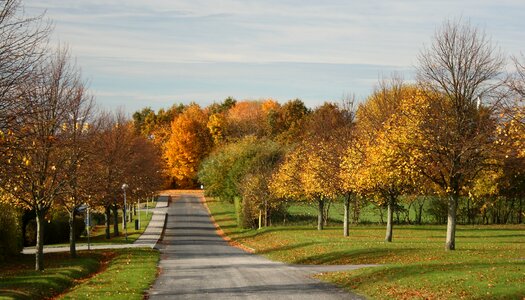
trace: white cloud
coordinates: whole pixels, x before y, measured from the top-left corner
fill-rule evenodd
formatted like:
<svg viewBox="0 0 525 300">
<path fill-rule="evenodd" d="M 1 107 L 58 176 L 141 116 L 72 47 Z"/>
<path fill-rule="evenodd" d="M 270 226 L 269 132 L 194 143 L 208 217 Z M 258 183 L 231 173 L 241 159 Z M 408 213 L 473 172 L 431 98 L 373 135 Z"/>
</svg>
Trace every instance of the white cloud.
<svg viewBox="0 0 525 300">
<path fill-rule="evenodd" d="M 134 98 L 167 100 L 173 96 L 202 101 L 206 99 L 214 100 L 224 95 L 239 96 L 260 95 L 263 88 L 276 88 L 267 95 L 281 95 L 300 94 L 300 90 L 291 80 L 288 94 L 277 75 L 272 84 L 268 69 L 258 68 L 253 64 L 270 64 L 275 74 L 293 74 L 299 84 L 307 84 L 303 95 L 322 98 L 341 94 L 340 86 L 315 83 L 310 72 L 326 72 L 323 77 L 329 82 L 339 82 L 341 76 L 356 85 L 355 89 L 364 90 L 363 85 L 370 83 L 370 74 L 363 75 L 352 71 L 330 72 L 329 68 L 304 67 L 304 63 L 309 64 L 337 65 L 351 69 L 353 64 L 384 66 L 397 66 L 405 70 L 417 63 L 415 58 L 424 43 L 428 43 L 436 27 L 446 18 L 460 17 L 471 20 L 473 24 L 484 27 L 503 50 L 515 54 L 523 50 L 525 20 L 521 15 L 525 7 L 523 0 L 476 0 L 460 1 L 410 0 L 390 1 L 378 0 L 356 1 L 332 0 L 323 1 L 305 0 L 221 0 L 157 0 L 153 1 L 133 0 L 24 0 L 29 13 L 38 13 L 47 8 L 47 15 L 56 22 L 55 39 L 69 44 L 87 76 L 93 78 L 93 89 L 104 91 L 96 96 L 103 101 L 113 101 L 118 96 L 110 96 L 109 91 L 123 98 L 131 88 Z M 187 84 L 188 78 L 200 83 L 187 86 L 184 92 L 171 92 L 155 97 L 155 88 L 148 86 L 138 89 L 144 78 L 153 78 L 149 85 L 155 85 L 157 90 L 168 91 L 177 83 Z M 254 78 L 260 77 L 260 87 L 255 79 L 249 82 L 250 86 L 242 86 L 245 77 Z M 218 81 L 214 76 L 232 76 L 230 81 Z M 264 75 L 249 74 L 250 68 Z"/>
</svg>

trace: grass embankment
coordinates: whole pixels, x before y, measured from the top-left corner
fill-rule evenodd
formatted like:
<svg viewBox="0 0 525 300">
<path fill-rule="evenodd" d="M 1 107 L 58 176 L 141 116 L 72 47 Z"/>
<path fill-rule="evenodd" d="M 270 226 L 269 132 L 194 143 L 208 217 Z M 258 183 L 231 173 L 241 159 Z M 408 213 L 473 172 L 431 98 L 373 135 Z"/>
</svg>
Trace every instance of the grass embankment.
<svg viewBox="0 0 525 300">
<path fill-rule="evenodd" d="M 113 225 L 110 226 L 111 238 L 109 239 L 105 239 L 105 225 L 98 225 L 93 227 L 90 233 L 90 242 L 93 244 L 124 244 L 133 243 L 144 231 L 148 225 L 152 217 L 153 212 L 151 210 L 147 215 L 145 211 L 140 211 L 140 228 L 141 229 L 135 230 L 135 225 L 134 220 L 138 218 L 139 214 L 138 214 L 132 218 L 134 219 L 127 222 L 127 240 L 126 240 L 122 223 L 119 224 L 119 236 L 113 236 Z M 87 236 L 82 236 L 77 242 L 80 244 L 87 244 L 88 241 Z"/>
<path fill-rule="evenodd" d="M 429 299 L 490 299 L 495 298 L 522 299 L 525 295 L 525 225 L 477 226 L 457 226 L 456 251 L 444 251 L 446 227 L 442 225 L 407 226 L 394 226 L 394 243 L 384 243 L 385 226 L 352 226 L 349 238 L 342 237 L 342 226 L 331 226 L 320 232 L 316 230 L 314 220 L 308 225 L 275 226 L 259 230 L 246 230 L 237 228 L 233 205 L 208 199 L 208 205 L 215 219 L 225 233 L 232 239 L 256 250 L 256 253 L 264 255 L 271 259 L 298 264 L 381 264 L 381 266 L 351 271 L 316 275 L 321 279 L 333 282 L 360 294 L 377 299 L 410 299 L 414 298 Z"/>
<path fill-rule="evenodd" d="M 22 255 L 11 262 L 0 265 L 0 299 L 38 299 L 54 297 L 58 295 L 68 299 L 87 299 L 91 298 L 100 299 L 113 299 L 117 298 L 126 299 L 142 299 L 143 292 L 147 289 L 156 277 L 156 266 L 159 259 L 158 251 L 147 248 L 124 249 L 86 252 L 80 252 L 79 258 L 75 259 L 69 258 L 69 253 L 45 254 L 45 270 L 41 272 L 34 271 L 34 255 Z M 73 286 L 76 286 L 71 290 L 67 290 Z"/>
<path fill-rule="evenodd" d="M 105 225 L 97 225 L 92 227 L 89 238 L 90 244 L 97 244 L 101 245 L 108 244 L 130 244 L 136 241 L 145 230 L 147 227 L 152 217 L 153 211 L 150 210 L 146 215 L 145 206 L 144 204 L 144 211 L 140 211 L 140 229 L 135 230 L 135 220 L 139 218 L 139 214 L 133 217 L 133 220 L 129 220 L 127 223 L 127 241 L 126 239 L 124 230 L 120 221 L 119 226 L 119 236 L 114 236 L 113 225 L 112 223 L 110 227 L 110 239 L 105 239 Z M 87 235 L 83 235 L 76 240 L 77 245 L 88 245 L 88 239 Z M 45 247 L 60 247 L 69 246 L 69 243 L 62 243 L 58 244 L 46 244 Z M 152 207 L 150 201 L 150 208 L 154 208 L 157 202 L 154 202 Z M 122 220 L 121 214 L 123 213 L 119 212 L 119 220 Z"/>
</svg>

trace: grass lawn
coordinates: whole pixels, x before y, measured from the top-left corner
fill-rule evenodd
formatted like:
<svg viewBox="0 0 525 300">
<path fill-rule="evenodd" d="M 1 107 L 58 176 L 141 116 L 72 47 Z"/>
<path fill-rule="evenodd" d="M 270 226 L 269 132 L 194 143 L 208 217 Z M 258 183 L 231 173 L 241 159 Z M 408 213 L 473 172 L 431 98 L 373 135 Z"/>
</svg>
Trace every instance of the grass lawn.
<svg viewBox="0 0 525 300">
<path fill-rule="evenodd" d="M 138 212 L 137 213 L 133 220 L 128 222 L 127 227 L 128 237 L 126 241 L 124 231 L 122 228 L 122 223 L 119 223 L 119 236 L 113 236 L 113 224 L 110 228 L 111 236 L 110 240 L 105 238 L 105 225 L 97 225 L 92 228 L 90 235 L 90 244 L 129 244 L 134 242 L 144 231 L 148 225 L 152 217 L 153 213 L 151 210 L 147 215 L 145 211 L 141 211 L 140 216 L 140 224 L 141 228 L 135 231 L 134 220 L 139 217 Z M 77 239 L 77 245 L 87 245 L 88 241 L 87 236 L 82 236 Z M 69 243 L 62 243 L 58 244 L 46 244 L 45 247 L 56 247 L 69 246 Z M 122 214 L 119 210 L 119 216 Z"/>
<path fill-rule="evenodd" d="M 109 259 L 109 254 L 98 252 L 91 253 L 83 253 L 76 259 L 70 259 L 68 253 L 45 254 L 44 262 L 45 270 L 41 272 L 34 271 L 34 255 L 21 255 L 6 263 L 0 264 L 0 299 L 37 299 L 46 298 L 60 293 L 74 284 L 76 280 L 83 278 L 97 271 L 100 267 L 100 263 Z"/>
<path fill-rule="evenodd" d="M 434 225 L 414 226 L 410 225 L 394 226 L 394 243 L 384 243 L 385 226 L 372 225 L 351 227 L 350 237 L 343 237 L 342 226 L 331 226 L 320 232 L 316 230 L 315 223 L 283 226 L 276 226 L 258 230 L 238 229 L 233 205 L 208 198 L 208 205 L 215 219 L 225 233 L 234 240 L 254 249 L 258 253 L 275 260 L 299 264 L 381 264 L 381 266 L 351 271 L 316 275 L 321 279 L 333 282 L 353 291 L 371 298 L 380 299 L 410 299 L 414 298 L 429 299 L 490 299 L 494 298 L 521 299 L 525 296 L 525 225 L 457 226 L 456 251 L 444 251 L 446 229 L 445 225 Z"/>
<path fill-rule="evenodd" d="M 120 244 L 133 243 L 144 231 L 152 217 L 153 212 L 151 211 L 146 215 L 146 211 L 140 211 L 140 224 L 141 228 L 139 230 L 135 230 L 134 220 L 139 217 L 138 212 L 136 216 L 133 217 L 133 221 L 127 222 L 127 232 L 128 237 L 126 242 L 124 231 L 122 228 L 122 223 L 119 224 L 119 236 L 114 238 L 113 234 L 113 225 L 110 226 L 111 238 L 106 240 L 105 235 L 105 225 L 98 225 L 94 227 L 91 231 L 90 236 L 90 242 L 93 244 Z M 83 236 L 76 242 L 83 244 L 87 244 L 87 236 Z"/>
<path fill-rule="evenodd" d="M 115 251 L 116 255 L 109 263 L 106 270 L 76 286 L 61 297 L 63 299 L 143 299 L 143 294 L 150 286 L 156 278 L 157 270 L 156 266 L 159 260 L 159 251 L 147 248 L 130 248 Z"/>
<path fill-rule="evenodd" d="M 157 272 L 156 265 L 159 258 L 158 251 L 147 248 L 135 248 L 131 249 L 123 249 L 87 252 L 85 251 L 79 252 L 79 259 L 70 259 L 68 253 L 45 254 L 45 270 L 41 272 L 34 271 L 34 255 L 21 255 L 11 262 L 0 264 L 0 299 L 38 299 L 55 297 L 60 294 L 65 298 L 83 299 L 90 298 L 110 298 L 141 299 L 143 293 L 154 280 Z M 72 290 L 67 290 L 73 286 L 76 287 Z"/>
</svg>

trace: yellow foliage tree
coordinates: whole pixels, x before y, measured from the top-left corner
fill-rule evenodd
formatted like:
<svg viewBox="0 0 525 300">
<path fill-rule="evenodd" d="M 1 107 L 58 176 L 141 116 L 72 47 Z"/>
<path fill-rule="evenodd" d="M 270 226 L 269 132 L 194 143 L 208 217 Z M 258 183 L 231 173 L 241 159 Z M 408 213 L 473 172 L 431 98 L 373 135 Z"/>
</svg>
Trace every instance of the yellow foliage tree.
<svg viewBox="0 0 525 300">
<path fill-rule="evenodd" d="M 328 216 L 323 217 L 326 201 L 334 199 L 342 193 L 339 183 L 338 176 L 343 145 L 347 139 L 349 133 L 344 130 L 352 125 L 351 120 L 346 114 L 347 112 L 336 105 L 327 103 L 318 108 L 310 117 L 306 125 L 304 136 L 300 144 L 287 155 L 283 163 L 274 175 L 271 185 L 272 190 L 279 197 L 298 201 L 305 200 L 309 202 L 318 202 L 318 231 L 323 229 L 323 220 L 327 220 Z"/>
<path fill-rule="evenodd" d="M 341 163 L 343 186 L 360 194 L 369 196 L 381 205 L 386 205 L 388 210 L 387 219 L 386 241 L 391 242 L 393 237 L 392 228 L 393 211 L 399 196 L 406 192 L 412 184 L 413 173 L 409 163 L 404 161 L 402 153 L 404 149 L 397 144 L 392 144 L 392 136 L 399 134 L 393 127 L 394 117 L 399 111 L 403 99 L 416 91 L 412 87 L 404 86 L 400 79 L 395 78 L 388 82 L 382 82 L 379 89 L 364 103 L 360 105 L 357 114 L 357 140 L 348 147 Z"/>
</svg>

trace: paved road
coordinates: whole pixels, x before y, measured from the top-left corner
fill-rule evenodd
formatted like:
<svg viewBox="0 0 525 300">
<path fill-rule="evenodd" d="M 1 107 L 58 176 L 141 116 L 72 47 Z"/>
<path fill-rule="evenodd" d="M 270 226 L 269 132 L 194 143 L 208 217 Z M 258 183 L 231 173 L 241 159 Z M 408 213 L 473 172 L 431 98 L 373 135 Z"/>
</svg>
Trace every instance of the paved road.
<svg viewBox="0 0 525 300">
<path fill-rule="evenodd" d="M 247 253 L 237 248 L 229 246 L 222 238 L 218 236 L 205 208 L 197 195 L 184 195 L 172 202 L 168 210 L 168 218 L 164 239 L 160 245 L 161 257 L 160 261 L 161 273 L 149 292 L 150 299 L 301 299 L 361 299 L 357 296 L 347 293 L 331 285 L 321 282 L 309 277 L 314 273 L 323 271 L 328 268 L 317 266 L 293 266 L 271 261 L 259 256 Z M 348 269 L 352 267 L 339 266 L 334 269 Z"/>
</svg>

